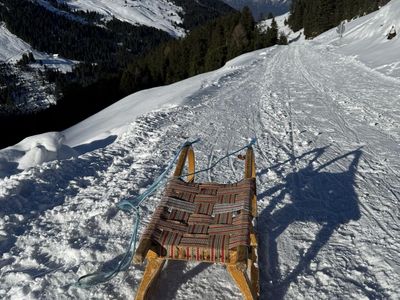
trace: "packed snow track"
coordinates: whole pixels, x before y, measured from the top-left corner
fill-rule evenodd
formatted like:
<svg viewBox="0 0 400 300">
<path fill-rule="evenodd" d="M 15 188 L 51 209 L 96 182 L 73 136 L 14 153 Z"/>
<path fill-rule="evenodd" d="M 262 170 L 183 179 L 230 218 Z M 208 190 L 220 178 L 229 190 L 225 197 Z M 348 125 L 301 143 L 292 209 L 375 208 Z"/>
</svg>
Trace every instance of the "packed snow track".
<svg viewBox="0 0 400 300">
<path fill-rule="evenodd" d="M 153 179 L 160 174 L 179 145 L 188 138 L 200 137 L 202 142 L 194 146 L 199 168 L 204 168 L 227 152 L 246 144 L 249 138 L 258 137 L 258 143 L 255 148 L 257 165 L 259 261 L 261 276 L 261 299 L 399 299 L 400 265 L 400 80 L 388 77 L 370 69 L 351 58 L 338 54 L 333 47 L 310 42 L 295 45 L 275 47 L 253 53 L 254 59 L 217 80 L 205 85 L 182 105 L 154 111 L 137 119 L 122 135 L 98 142 L 98 149 L 68 160 L 55 161 L 0 179 L 0 299 L 133 299 L 144 268 L 134 268 L 105 284 L 89 289 L 77 288 L 74 284 L 79 276 L 95 271 L 106 261 L 105 269 L 116 262 L 115 255 L 123 253 L 128 242 L 133 216 L 117 210 L 115 204 L 121 199 L 133 197 L 150 185 Z M 171 261 L 165 267 L 151 294 L 152 299 L 241 299 L 240 292 L 222 266 Z M 242 178 L 243 162 L 231 157 L 212 171 L 199 176 L 198 180 L 232 182 Z M 139 226 L 142 232 L 160 198 L 156 195 L 151 197 L 143 208 L 144 217 Z"/>
</svg>

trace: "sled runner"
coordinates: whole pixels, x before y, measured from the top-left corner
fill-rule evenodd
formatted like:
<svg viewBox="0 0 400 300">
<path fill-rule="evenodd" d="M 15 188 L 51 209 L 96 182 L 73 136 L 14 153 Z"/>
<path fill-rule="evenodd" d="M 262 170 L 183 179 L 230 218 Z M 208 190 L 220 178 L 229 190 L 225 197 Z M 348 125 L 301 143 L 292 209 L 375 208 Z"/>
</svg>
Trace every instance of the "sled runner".
<svg viewBox="0 0 400 300">
<path fill-rule="evenodd" d="M 173 177 L 168 183 L 163 193 L 161 201 L 154 213 L 150 222 L 143 234 L 133 259 L 134 263 L 138 264 L 147 259 L 147 265 L 135 299 L 139 300 L 146 299 L 149 289 L 157 278 L 166 260 L 191 260 L 209 263 L 220 263 L 226 265 L 227 270 L 242 292 L 244 299 L 249 300 L 258 299 L 259 291 L 259 285 L 257 261 L 257 240 L 252 221 L 257 217 L 255 166 L 255 159 L 252 147 L 248 146 L 245 158 L 244 179 L 234 184 L 198 183 L 194 182 L 195 164 L 194 152 L 192 146 L 188 145 L 181 151 Z M 181 178 L 187 160 L 187 182 Z"/>
</svg>

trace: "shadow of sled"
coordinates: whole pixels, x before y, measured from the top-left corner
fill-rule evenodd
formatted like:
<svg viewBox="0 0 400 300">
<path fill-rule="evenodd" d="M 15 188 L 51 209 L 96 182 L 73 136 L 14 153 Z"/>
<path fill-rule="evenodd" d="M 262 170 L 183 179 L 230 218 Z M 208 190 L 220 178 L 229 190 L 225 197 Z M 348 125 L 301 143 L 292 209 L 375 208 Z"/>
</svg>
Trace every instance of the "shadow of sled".
<svg viewBox="0 0 400 300">
<path fill-rule="evenodd" d="M 307 270 L 312 260 L 316 257 L 323 246 L 327 243 L 334 232 L 341 224 L 345 224 L 352 220 L 360 220 L 360 212 L 357 195 L 355 189 L 355 177 L 362 152 L 360 149 L 347 153 L 317 167 L 316 160 L 325 152 L 326 148 L 318 148 L 291 160 L 294 166 L 294 160 L 305 159 L 311 155 L 312 157 L 306 167 L 289 174 L 283 178 L 284 183 L 271 188 L 259 195 L 259 199 L 266 197 L 270 200 L 268 205 L 259 216 L 258 232 L 260 241 L 259 256 L 262 265 L 267 266 L 268 270 L 260 270 L 264 282 L 269 282 L 268 286 L 262 287 L 262 294 L 266 295 L 271 299 L 283 299 L 290 284 L 295 281 L 300 274 Z M 301 257 L 296 267 L 284 276 L 280 273 L 278 247 L 278 238 L 291 224 L 298 221 L 303 222 L 311 222 L 319 224 L 321 227 L 310 247 L 305 252 Z M 322 170 L 328 166 L 351 158 L 350 165 L 346 171 L 337 173 L 331 173 Z M 289 195 L 291 201 L 282 207 L 277 206 Z"/>
</svg>

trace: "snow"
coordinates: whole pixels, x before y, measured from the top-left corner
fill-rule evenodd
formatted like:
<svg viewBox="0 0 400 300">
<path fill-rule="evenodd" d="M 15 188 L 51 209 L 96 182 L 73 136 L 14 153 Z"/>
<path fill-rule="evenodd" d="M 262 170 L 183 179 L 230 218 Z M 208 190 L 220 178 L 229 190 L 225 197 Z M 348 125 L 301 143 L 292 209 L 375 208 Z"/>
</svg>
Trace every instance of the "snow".
<svg viewBox="0 0 400 300">
<path fill-rule="evenodd" d="M 167 86 L 155 88 L 138 92 L 129 96 L 78 124 L 64 131 L 65 139 L 65 143 L 71 147 L 76 147 L 80 145 L 89 143 L 95 140 L 105 139 L 111 135 L 118 135 L 126 130 L 126 127 L 138 117 L 154 110 L 167 106 L 175 106 L 190 101 L 190 97 L 197 92 L 211 85 L 215 85 L 222 77 L 227 76 L 238 68 L 250 61 L 254 60 L 254 54 L 247 54 L 239 57 L 227 63 L 224 67 L 217 71 L 202 74 Z M 113 118 L 118 114 L 119 118 Z"/>
<path fill-rule="evenodd" d="M 299 36 L 301 31 L 299 32 L 293 32 L 293 30 L 287 25 L 285 25 L 285 21 L 287 21 L 289 17 L 290 13 L 288 11 L 288 13 L 275 17 L 275 20 L 277 24 L 279 33 L 281 33 L 285 34 L 288 38 L 288 40 L 294 39 Z M 258 26 L 261 30 L 266 31 L 268 27 L 271 27 L 271 24 L 273 19 L 270 19 L 259 22 Z"/>
<path fill-rule="evenodd" d="M 110 20 L 114 18 L 136 25 L 143 25 L 160 29 L 176 37 L 181 37 L 185 35 L 185 30 L 181 27 L 180 27 L 183 21 L 179 14 L 182 12 L 182 8 L 166 0 L 153 1 L 155 0 L 115 0 L 111 1 L 107 0 L 58 0 L 58 2 L 67 4 L 72 10 L 91 11 L 96 12 L 104 16 L 105 20 Z M 51 5 L 51 3 L 45 0 L 35 0 L 40 4 L 53 11 L 55 11 L 65 15 L 65 12 L 59 10 Z"/>
<path fill-rule="evenodd" d="M 14 175 L 4 174 L 0 180 L 0 299 L 133 299 L 145 267 L 134 267 L 107 283 L 86 290 L 73 285 L 78 277 L 101 268 L 103 261 L 109 267 L 127 245 L 134 217 L 116 209 L 115 204 L 122 199 L 132 198 L 149 186 L 162 171 L 181 143 L 187 139 L 199 137 L 203 141 L 195 146 L 197 168 L 205 168 L 228 151 L 242 146 L 252 137 L 259 138 L 255 150 L 257 168 L 259 261 L 261 281 L 261 299 L 399 299 L 398 284 L 400 280 L 400 124 L 400 77 L 376 67 L 374 63 L 363 59 L 364 48 L 353 48 L 355 52 L 347 52 L 330 31 L 314 41 L 304 41 L 257 51 L 238 57 L 219 70 L 191 78 L 175 84 L 133 94 L 81 123 L 60 133 L 51 133 L 29 138 L 17 145 L 1 151 L 3 169 L 14 167 Z M 240 292 L 222 266 L 179 262 L 168 262 L 151 292 L 151 299 L 241 299 Z M 242 178 L 243 162 L 230 158 L 211 171 L 198 175 L 197 181 L 231 182 Z M 143 207 L 139 231 L 143 231 L 159 200 L 158 194 L 149 198 Z M 69 159 L 58 159 L 34 166 L 58 152 L 62 146 L 67 146 Z M 393 0 L 379 12 L 394 12 L 398 2 Z M 378 13 L 352 22 L 372 22 Z M 357 35 L 352 42 L 355 46 L 368 36 Z M 391 48 L 392 44 L 378 40 L 382 48 Z M 29 168 L 18 170 L 21 159 Z M 148 107 L 139 105 L 139 100 L 146 101 Z"/>
<path fill-rule="evenodd" d="M 325 44 L 329 44 L 339 48 L 338 52 L 348 55 L 352 55 L 360 61 L 372 68 L 388 75 L 400 77 L 400 56 L 399 52 L 400 46 L 400 20 L 399 16 L 400 6 L 400 1 L 391 1 L 389 5 L 384 6 L 380 10 L 368 15 L 345 24 L 346 30 L 342 39 L 339 38 L 334 28 L 315 40 Z M 394 25 L 398 35 L 392 40 L 387 40 L 387 35 L 390 31 Z"/>
<path fill-rule="evenodd" d="M 47 133 L 27 138 L 16 145 L 0 150 L 0 171 L 4 174 L 11 174 L 45 162 L 74 155 L 76 151 L 80 153 L 91 151 L 98 143 L 103 144 L 113 140 L 120 135 L 140 116 L 155 110 L 178 105 L 187 102 L 197 92 L 209 86 L 216 85 L 221 78 L 235 72 L 237 68 L 255 59 L 253 54 L 246 54 L 231 61 L 218 71 L 202 74 L 180 82 L 167 86 L 155 88 L 138 92 L 127 97 L 61 133 Z M 72 151 L 73 147 L 78 150 Z"/>
<path fill-rule="evenodd" d="M 6 27 L 4 23 L 0 23 L 0 61 L 19 60 L 22 56 L 22 54 L 31 51 L 33 51 L 30 45 L 11 33 Z"/>
<path fill-rule="evenodd" d="M 12 33 L 7 29 L 5 24 L 0 22 L 0 62 L 15 63 L 21 59 L 23 54 L 28 54 L 26 53 L 32 52 L 35 58 L 38 62 L 31 65 L 32 67 L 37 68 L 43 68 L 43 66 L 50 68 L 57 69 L 62 72 L 67 72 L 71 70 L 75 62 L 61 57 L 56 57 L 52 55 L 46 53 L 40 52 L 34 49 L 27 43 Z"/>
</svg>

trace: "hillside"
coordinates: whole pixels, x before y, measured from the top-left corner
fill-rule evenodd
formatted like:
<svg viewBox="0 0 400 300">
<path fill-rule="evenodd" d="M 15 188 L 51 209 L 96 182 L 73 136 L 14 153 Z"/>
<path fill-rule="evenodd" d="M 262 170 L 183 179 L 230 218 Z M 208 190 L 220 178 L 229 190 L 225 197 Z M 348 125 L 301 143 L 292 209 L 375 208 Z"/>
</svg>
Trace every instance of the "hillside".
<svg viewBox="0 0 400 300">
<path fill-rule="evenodd" d="M 70 15 L 74 16 L 74 10 L 94 12 L 98 13 L 104 21 L 111 20 L 114 18 L 136 25 L 143 25 L 160 29 L 175 37 L 183 36 L 185 32 L 182 26 L 183 20 L 180 15 L 182 12 L 182 8 L 177 6 L 169 1 L 165 0 L 157 1 L 151 1 L 147 0 L 143 1 L 121 0 L 114 1 L 100 0 L 85 0 L 63 1 L 57 1 L 37 0 L 37 2 L 52 11 L 61 14 L 69 13 L 62 9 L 68 8 L 71 10 Z M 59 3 L 66 6 L 58 6 Z"/>
<path fill-rule="evenodd" d="M 76 0 L 72 1 L 50 0 L 36 0 L 36 2 L 50 10 L 61 15 L 66 15 L 77 20 L 76 12 L 92 12 L 98 14 L 99 19 L 105 22 L 109 21 L 115 18 L 121 21 L 130 23 L 134 25 L 142 25 L 159 29 L 175 37 L 181 37 L 185 35 L 186 30 L 189 30 L 209 20 L 232 11 L 229 7 L 219 0 L 203 0 L 199 1 L 191 0 L 187 1 L 175 0 L 164 0 L 156 1 L 146 0 L 142 1 L 132 0 L 118 0 L 114 1 L 100 0 Z"/>
<path fill-rule="evenodd" d="M 1 125 L 12 126 L 18 118 L 19 125 L 14 127 L 16 136 L 20 136 L 20 128 L 32 129 L 41 126 L 28 121 L 33 119 L 42 124 L 49 123 L 40 116 L 31 116 L 32 112 L 47 111 L 51 104 L 71 102 L 66 96 L 72 89 L 75 99 L 82 99 L 85 94 L 84 88 L 93 85 L 99 86 L 105 80 L 110 87 L 110 81 L 117 82 L 128 64 L 138 61 L 140 57 L 166 42 L 184 37 L 194 28 L 233 11 L 231 7 L 219 1 L 204 0 L 200 1 L 113 1 L 94 0 L 90 1 L 24 0 L 20 1 L 0 0 L 0 64 L 3 70 L 12 70 L 0 78 L 0 87 L 9 86 L 0 90 L 0 114 L 8 119 L 1 119 Z M 91 101 L 110 104 L 125 95 L 117 92 L 110 96 L 106 95 L 101 99 L 85 99 L 85 107 Z M 92 107 L 91 114 L 106 106 L 97 104 Z M 42 130 L 59 130 L 61 125 L 52 128 L 48 127 Z M 60 115 L 55 114 L 49 119 L 60 119 Z M 81 119 L 88 117 L 87 112 Z M 14 90 L 20 86 L 20 92 Z M 80 120 L 76 116 L 75 122 Z M 29 115 L 25 118 L 21 115 Z"/>
<path fill-rule="evenodd" d="M 0 119 L 0 125 L 13 127 L 13 132 L 4 136 L 0 143 L 0 148 L 17 142 L 26 136 L 47 131 L 62 130 L 82 120 L 108 106 L 125 96 L 137 91 L 149 88 L 172 83 L 205 72 L 220 68 L 226 61 L 246 52 L 261 48 L 267 45 L 274 45 L 273 38 L 259 32 L 248 9 L 242 12 L 234 12 L 194 29 L 184 38 L 163 43 L 145 55 L 137 56 L 131 59 L 119 53 L 116 59 L 100 64 L 82 63 L 74 67 L 73 73 L 66 74 L 50 71 L 46 72 L 47 77 L 55 84 L 57 89 L 62 94 L 57 105 L 33 115 L 13 115 Z M 26 58 L 31 67 L 30 56 Z M 118 61 L 123 66 L 118 66 Z"/>
<path fill-rule="evenodd" d="M 311 0 L 307 1 L 299 0 L 293 0 L 290 11 L 289 26 L 295 31 L 302 29 L 304 29 L 304 35 L 308 38 L 313 38 L 326 31 L 340 24 L 344 20 L 350 20 L 370 13 L 377 10 L 384 4 L 388 3 L 388 0 L 354 0 L 350 1 L 340 0 Z"/>
<path fill-rule="evenodd" d="M 232 60 L 219 70 L 199 75 L 171 85 L 142 91 L 131 95 L 65 131 L 30 137 L 18 144 L 0 151 L 0 289 L 0 299 L 56 299 L 61 297 L 76 299 L 132 299 L 143 273 L 143 267 L 134 268 L 105 284 L 89 289 L 78 288 L 74 284 L 79 276 L 111 266 L 126 249 L 134 217 L 117 209 L 115 205 L 122 199 L 132 199 L 147 188 L 160 173 L 183 141 L 200 137 L 202 142 L 195 146 L 198 168 L 205 168 L 229 151 L 242 146 L 251 138 L 258 138 L 255 150 L 257 168 L 259 263 L 261 274 L 261 299 L 397 299 L 399 294 L 396 282 L 400 282 L 400 207 L 400 131 L 399 58 L 396 51 L 399 36 L 388 42 L 384 34 L 391 23 L 397 26 L 398 1 L 392 1 L 379 11 L 346 24 L 347 31 L 342 39 L 328 31 L 315 40 L 300 40 L 287 46 L 277 46 L 248 53 Z M 152 292 L 151 299 L 242 299 L 239 291 L 222 266 L 171 261 L 164 269 Z M 242 177 L 242 161 L 231 158 L 210 171 L 199 175 L 198 181 L 234 182 Z M 158 193 L 143 204 L 139 231 L 142 232 L 159 200 Z M 387 53 L 382 59 L 368 59 L 373 54 Z M 372 48 L 364 49 L 367 40 Z"/>
<path fill-rule="evenodd" d="M 240 10 L 247 5 L 252 11 L 254 17 L 258 20 L 261 18 L 265 18 L 268 14 L 268 13 L 272 13 L 273 15 L 278 16 L 285 13 L 289 11 L 291 0 L 223 0 L 223 1 L 236 9 Z"/>
</svg>

